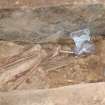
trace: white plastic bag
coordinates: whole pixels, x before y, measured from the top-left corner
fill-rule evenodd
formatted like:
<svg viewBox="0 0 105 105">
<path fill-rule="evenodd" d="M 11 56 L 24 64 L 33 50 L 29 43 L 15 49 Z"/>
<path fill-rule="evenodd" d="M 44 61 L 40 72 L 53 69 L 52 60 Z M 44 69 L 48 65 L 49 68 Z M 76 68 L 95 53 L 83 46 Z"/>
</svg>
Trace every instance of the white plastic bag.
<svg viewBox="0 0 105 105">
<path fill-rule="evenodd" d="M 85 29 L 73 32 L 70 34 L 70 37 L 74 40 L 75 44 L 75 49 L 74 47 L 73 51 L 76 55 L 80 55 L 84 53 L 93 53 L 95 51 L 95 47 L 91 41 L 90 34 L 90 30 L 87 28 Z"/>
</svg>

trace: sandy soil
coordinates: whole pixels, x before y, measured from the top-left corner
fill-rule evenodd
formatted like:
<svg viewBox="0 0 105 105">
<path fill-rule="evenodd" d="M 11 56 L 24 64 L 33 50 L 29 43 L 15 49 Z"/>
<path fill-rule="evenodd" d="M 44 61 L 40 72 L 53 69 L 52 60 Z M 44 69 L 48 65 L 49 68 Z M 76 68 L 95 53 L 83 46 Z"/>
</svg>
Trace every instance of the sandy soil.
<svg viewBox="0 0 105 105">
<path fill-rule="evenodd" d="M 105 81 L 105 47 L 105 39 L 103 38 L 99 38 L 94 40 L 94 44 L 96 45 L 96 53 L 94 54 L 87 55 L 76 57 L 75 55 L 71 54 L 57 52 L 60 47 L 63 50 L 69 51 L 72 46 L 73 48 L 73 44 L 50 44 L 52 43 L 46 44 L 42 44 L 38 45 L 40 47 L 36 47 L 37 45 L 28 44 L 15 43 L 4 41 L 0 41 L 0 91 L 7 91 L 16 90 L 15 92 L 4 93 L 0 92 L 0 105 L 34 105 L 54 105 L 52 104 L 61 105 L 95 105 L 104 105 L 105 103 L 105 94 L 104 89 L 105 84 L 103 83 L 98 84 L 97 82 L 100 82 Z M 20 7 L 24 8 L 28 6 L 31 7 L 37 7 L 62 4 L 70 4 L 71 0 L 0 0 L 0 8 L 14 8 Z M 80 1 L 83 3 L 87 3 L 98 2 L 95 0 L 86 0 Z M 39 91 L 36 89 L 39 89 L 58 88 L 56 87 L 62 87 L 64 88 L 62 88 L 47 90 L 43 90 Z M 88 83 L 95 83 L 96 81 L 96 84 L 85 84 Z M 99 2 L 104 2 L 104 0 L 99 0 Z M 74 0 L 72 3 L 78 3 Z M 25 90 L 27 91 L 17 91 L 17 90 Z M 35 53 L 35 56 L 31 56 L 29 55 L 34 55 Z M 35 68 L 33 70 L 33 64 Z M 79 85 L 73 85 L 75 84 L 81 84 Z M 24 60 L 21 62 L 22 58 Z M 29 57 L 28 61 L 27 57 Z M 29 67 L 28 71 L 27 67 Z M 64 87 L 65 86 L 69 86 L 68 87 Z M 33 89 L 33 91 L 30 90 Z"/>
<path fill-rule="evenodd" d="M 105 76 L 104 72 L 105 68 L 104 67 L 105 63 L 104 54 L 105 50 L 104 43 L 105 45 L 105 40 L 103 39 L 98 39 L 98 41 L 96 43 L 94 42 L 96 46 L 96 53 L 92 55 L 83 56 L 79 57 L 75 57 L 74 55 L 66 54 L 62 54 L 62 53 L 55 57 L 50 58 L 41 65 L 43 65 L 45 70 L 47 73 L 47 79 L 46 79 L 48 83 L 50 88 L 58 87 L 63 86 L 74 84 L 85 83 L 90 82 L 88 83 L 104 81 L 105 80 Z M 72 47 L 72 45 L 66 45 L 61 47 L 63 50 L 67 50 L 69 51 L 70 46 Z M 52 45 L 53 49 L 55 48 Z"/>
<path fill-rule="evenodd" d="M 23 91 L 18 91 L 4 92 L 0 92 L 0 105 L 105 105 L 105 83 L 91 83 L 93 84 L 88 83 L 90 84 L 86 84 L 74 85 L 65 87 L 50 89 L 29 90 Z"/>
<path fill-rule="evenodd" d="M 32 8 L 40 7 L 51 6 L 60 5 L 64 4 L 62 5 L 66 4 L 64 5 L 71 4 L 77 4 L 75 5 L 82 4 L 86 4 L 90 3 L 88 4 L 97 3 L 105 3 L 105 1 L 103 0 L 79 0 L 79 3 L 78 0 L 0 0 L 0 8 L 10 8 L 25 7 L 34 7 Z"/>
<path fill-rule="evenodd" d="M 30 52 L 30 48 L 35 48 L 37 47 L 32 47 L 33 45 L 28 44 L 30 45 L 24 44 L 26 45 L 17 44 L 10 42 L 6 42 L 4 41 L 0 43 L 1 54 L 0 59 L 0 65 L 1 70 L 0 75 L 1 75 L 0 79 L 1 85 L 0 83 L 1 90 L 5 91 L 9 90 L 14 90 L 33 89 L 42 89 L 59 87 L 71 85 L 75 84 L 88 83 L 92 83 L 105 81 L 105 58 L 104 60 L 105 54 L 104 56 L 105 50 L 105 45 L 104 47 L 105 42 L 104 38 L 97 39 L 99 40 L 95 40 L 94 43 L 96 47 L 96 51 L 95 54 L 86 55 L 77 57 L 75 55 L 71 54 L 64 53 L 58 52 L 57 54 L 58 48 L 61 48 L 61 50 L 69 51 L 73 46 L 74 44 L 72 43 L 67 45 L 57 44 L 50 44 L 52 43 L 47 44 L 39 45 L 40 46 L 42 51 L 46 52 L 47 56 L 43 60 L 42 57 L 41 56 L 44 56 L 43 54 L 41 55 L 40 51 L 38 54 L 41 58 L 34 58 L 36 60 L 33 62 L 26 59 L 31 53 L 36 53 L 36 49 L 34 52 Z M 32 64 L 36 65 L 38 64 L 38 66 L 32 70 L 30 68 L 27 72 L 27 66 L 21 69 L 21 65 L 29 65 L 29 67 L 33 67 Z M 14 70 L 18 73 L 12 74 L 12 73 L 13 72 L 10 72 Z M 19 59 L 21 60 L 23 57 L 24 59 L 23 61 L 19 63 Z M 42 59 L 41 63 L 40 61 L 39 63 L 36 61 L 39 61 L 39 59 Z M 19 58 L 20 54 L 21 51 L 22 57 Z M 5 79 L 7 76 L 5 75 L 9 75 L 6 81 Z M 16 50 L 14 49 L 17 49 L 17 53 L 15 52 Z M 17 63 L 12 63 L 15 61 Z M 18 55 L 19 56 L 14 56 L 14 55 Z M 33 60 L 31 57 L 30 60 Z M 24 50 L 24 49 L 26 49 L 28 50 Z M 28 49 L 27 48 L 28 45 Z"/>
</svg>

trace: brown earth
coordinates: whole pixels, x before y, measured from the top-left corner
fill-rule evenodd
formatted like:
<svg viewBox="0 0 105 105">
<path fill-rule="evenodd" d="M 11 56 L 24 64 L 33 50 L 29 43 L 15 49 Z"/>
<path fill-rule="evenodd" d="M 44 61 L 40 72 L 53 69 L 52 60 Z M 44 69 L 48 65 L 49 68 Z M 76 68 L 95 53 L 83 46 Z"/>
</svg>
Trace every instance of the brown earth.
<svg viewBox="0 0 105 105">
<path fill-rule="evenodd" d="M 32 8 L 40 7 L 51 6 L 60 5 L 64 5 L 73 4 L 71 5 L 75 4 L 77 5 L 80 4 L 90 4 L 95 3 L 93 4 L 99 3 L 103 3 L 101 4 L 105 3 L 105 0 L 79 0 L 79 3 L 78 0 L 0 0 L 0 8 L 10 8 L 25 7 L 34 7 Z"/>
<path fill-rule="evenodd" d="M 99 84 L 96 82 L 104 82 L 105 80 L 105 58 L 104 60 L 105 54 L 105 39 L 103 37 L 93 40 L 95 45 L 96 45 L 96 53 L 77 57 L 75 55 L 71 54 L 63 53 L 58 51 L 59 48 L 64 51 L 69 51 L 72 46 L 73 48 L 73 43 L 65 44 L 64 43 L 58 44 L 50 43 L 37 45 L 33 44 L 15 43 L 14 42 L 0 41 L 0 91 L 4 91 L 5 92 L 0 92 L 0 105 L 105 105 L 105 84 L 103 83 L 99 83 Z M 65 4 L 67 5 L 74 4 L 78 5 L 79 3 L 82 4 L 87 4 L 100 3 L 104 4 L 104 0 L 81 0 L 81 2 L 76 0 L 0 0 L 0 8 L 16 8 L 20 7 L 25 8 L 30 7 L 37 8 L 35 7 L 52 6 Z M 99 23 L 96 23 L 96 27 L 98 24 L 100 29 L 104 27 L 104 22 L 102 22 L 101 28 L 99 24 L 100 22 L 101 25 L 100 20 Z M 11 90 L 16 90 L 15 92 L 11 92 Z M 101 29 L 99 33 L 103 33 Z M 99 20 L 103 19 L 99 17 Z M 75 84 L 81 84 L 79 85 L 73 85 Z M 56 88 L 54 89 L 49 89 L 51 88 Z M 41 91 L 37 89 L 42 89 Z M 63 88 L 58 88 L 58 87 L 62 87 Z M 87 14 L 86 17 L 88 17 Z M 102 17 L 104 17 L 103 14 Z M 94 83 L 92 84 L 89 83 Z M 63 86 L 68 86 L 66 87 Z M 10 91 L 8 92 L 5 91 Z"/>
<path fill-rule="evenodd" d="M 4 92 L 0 92 L 0 105 L 105 105 L 105 83 L 91 83 L 93 84 L 88 83 L 90 84 L 86 84 L 74 85 L 65 87 L 50 89 L 35 90 L 19 91 Z"/>
<path fill-rule="evenodd" d="M 0 45 L 1 52 L 0 61 L 0 65 L 1 70 L 0 77 L 0 86 L 1 90 L 6 91 L 14 90 L 33 89 L 38 89 L 53 88 L 66 86 L 75 84 L 88 83 L 92 83 L 105 81 L 105 58 L 104 60 L 105 54 L 104 56 L 105 50 L 105 41 L 103 37 L 93 41 L 96 47 L 96 53 L 93 54 L 76 57 L 76 56 L 72 54 L 68 54 L 63 52 L 59 52 L 58 50 L 60 47 L 61 51 L 70 51 L 70 47 L 71 49 L 73 47 L 73 43 L 67 45 L 59 44 L 53 44 L 49 43 L 49 44 L 38 45 L 39 47 L 36 45 L 28 44 L 30 45 L 24 44 L 21 45 L 19 42 L 19 45 L 15 44 L 16 43 L 2 41 Z M 20 67 L 25 65 L 29 65 L 30 70 L 27 70 L 27 66 L 23 68 Z M 46 51 L 47 56 L 45 57 L 44 58 L 45 54 L 44 53 L 40 53 L 39 51 L 43 52 L 43 49 L 45 53 Z M 33 58 L 32 60 L 31 55 L 34 54 Z M 30 61 L 26 59 L 29 56 Z M 36 66 L 35 67 L 34 69 L 30 69 L 34 67 L 32 65 Z M 39 58 L 36 57 L 39 56 Z M 23 59 L 22 61 L 20 60 Z"/>
</svg>

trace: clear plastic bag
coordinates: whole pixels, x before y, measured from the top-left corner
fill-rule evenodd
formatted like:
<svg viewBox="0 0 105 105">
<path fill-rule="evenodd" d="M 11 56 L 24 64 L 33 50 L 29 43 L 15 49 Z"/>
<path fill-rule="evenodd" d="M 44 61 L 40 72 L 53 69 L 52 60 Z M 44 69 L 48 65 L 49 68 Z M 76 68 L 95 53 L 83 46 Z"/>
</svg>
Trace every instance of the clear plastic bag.
<svg viewBox="0 0 105 105">
<path fill-rule="evenodd" d="M 88 28 L 85 29 L 73 32 L 70 34 L 70 37 L 74 40 L 75 44 L 75 49 L 74 47 L 73 51 L 76 55 L 80 55 L 86 53 L 94 53 L 95 51 L 95 47 L 93 43 L 91 42 L 90 31 Z"/>
</svg>

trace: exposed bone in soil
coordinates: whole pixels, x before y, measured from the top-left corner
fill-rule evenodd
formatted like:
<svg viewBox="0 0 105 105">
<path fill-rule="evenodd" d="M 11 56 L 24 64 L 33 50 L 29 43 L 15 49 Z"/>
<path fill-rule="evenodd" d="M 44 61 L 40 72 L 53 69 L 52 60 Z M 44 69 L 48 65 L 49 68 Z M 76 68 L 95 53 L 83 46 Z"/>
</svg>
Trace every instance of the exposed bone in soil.
<svg viewBox="0 0 105 105">
<path fill-rule="evenodd" d="M 65 45 L 61 44 L 42 44 L 38 45 L 26 44 L 19 44 L 5 41 L 1 41 L 0 49 L 4 48 L 3 52 L 1 49 L 1 55 L 4 54 L 3 56 L 0 56 L 0 60 L 1 64 L 0 69 L 0 83 L 1 91 L 13 90 L 32 89 L 39 89 L 52 88 L 70 85 L 74 84 L 89 83 L 104 81 L 105 81 L 105 58 L 104 60 L 105 54 L 104 56 L 105 50 L 105 41 L 103 37 L 93 41 L 96 47 L 96 53 L 93 54 L 76 57 L 75 55 L 63 52 L 59 52 L 55 54 L 58 49 L 60 48 L 60 50 L 65 51 L 70 51 L 70 48 L 74 47 L 73 46 L 73 44 Z M 17 50 L 13 50 L 16 48 L 18 49 L 21 48 L 16 54 L 14 52 Z M 10 57 L 10 53 L 7 51 L 11 52 L 11 56 Z M 11 48 L 11 45 L 15 47 Z M 9 50 L 6 49 L 8 48 Z"/>
</svg>

